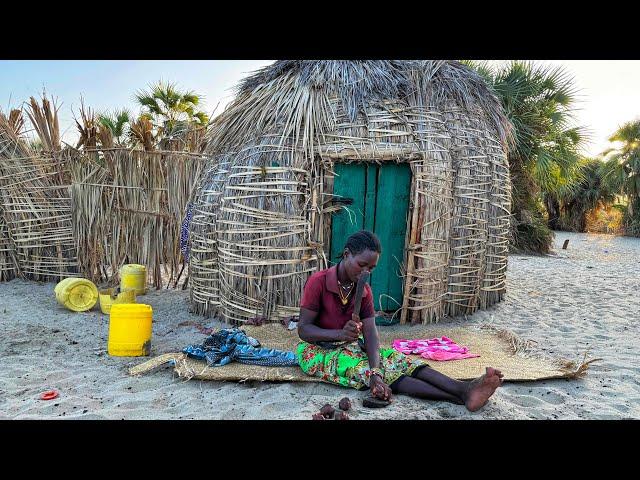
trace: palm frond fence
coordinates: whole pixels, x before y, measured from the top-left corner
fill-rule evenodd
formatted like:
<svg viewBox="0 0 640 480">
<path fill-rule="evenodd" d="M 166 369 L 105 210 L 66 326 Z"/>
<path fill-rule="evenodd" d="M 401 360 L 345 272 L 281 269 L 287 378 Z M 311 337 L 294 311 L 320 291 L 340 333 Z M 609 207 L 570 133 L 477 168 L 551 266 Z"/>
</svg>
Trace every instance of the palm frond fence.
<svg viewBox="0 0 640 480">
<path fill-rule="evenodd" d="M 188 201 L 206 159 L 203 154 L 179 151 L 149 151 L 119 147 L 101 150 L 96 148 L 78 149 L 70 147 L 60 148 L 57 126 L 57 112 L 45 101 L 42 108 L 32 99 L 29 116 L 42 143 L 42 150 L 34 149 L 8 118 L 0 113 L 0 280 L 9 280 L 16 277 L 41 281 L 58 281 L 69 276 L 82 276 L 101 284 L 114 285 L 118 280 L 118 268 L 127 262 L 147 265 L 149 282 L 157 288 L 177 285 L 184 261 L 180 248 L 180 228 Z"/>
</svg>

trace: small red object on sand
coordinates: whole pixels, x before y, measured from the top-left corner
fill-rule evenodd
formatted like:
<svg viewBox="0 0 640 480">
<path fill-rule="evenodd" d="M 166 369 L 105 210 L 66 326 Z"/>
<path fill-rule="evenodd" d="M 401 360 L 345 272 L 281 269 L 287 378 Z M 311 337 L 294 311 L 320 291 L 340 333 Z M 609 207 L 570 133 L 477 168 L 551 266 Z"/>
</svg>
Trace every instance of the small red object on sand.
<svg viewBox="0 0 640 480">
<path fill-rule="evenodd" d="M 50 391 L 43 392 L 40 396 L 40 399 L 43 400 L 51 400 L 57 398 L 59 394 L 58 393 L 58 392 L 54 390 L 50 390 Z"/>
</svg>

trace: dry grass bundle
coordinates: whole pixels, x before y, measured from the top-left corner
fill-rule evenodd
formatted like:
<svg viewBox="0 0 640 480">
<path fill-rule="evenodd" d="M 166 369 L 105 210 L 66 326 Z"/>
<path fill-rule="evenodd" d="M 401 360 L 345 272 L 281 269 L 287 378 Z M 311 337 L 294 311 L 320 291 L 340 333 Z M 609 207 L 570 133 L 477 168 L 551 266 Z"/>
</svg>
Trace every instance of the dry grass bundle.
<svg viewBox="0 0 640 480">
<path fill-rule="evenodd" d="M 333 168 L 336 162 L 409 162 L 413 177 L 405 260 L 405 285 L 401 321 L 415 323 L 436 321 L 444 315 L 466 314 L 501 300 L 505 286 L 510 189 L 506 151 L 512 131 L 498 101 L 477 74 L 455 61 L 282 61 L 255 73 L 240 85 L 236 100 L 214 121 L 209 133 L 207 151 L 214 159 L 199 188 L 191 231 L 191 296 L 194 310 L 202 314 L 215 314 L 234 322 L 245 322 L 253 316 L 265 316 L 274 321 L 297 311 L 304 282 L 311 271 L 325 267 L 330 245 L 333 184 Z"/>
<path fill-rule="evenodd" d="M 21 123 L 18 119 L 19 115 L 15 113 L 11 116 L 7 117 L 4 113 L 0 111 L 0 154 L 7 157 L 24 158 L 32 157 L 34 153 L 25 138 L 21 134 L 22 129 L 16 127 Z"/>
<path fill-rule="evenodd" d="M 180 125 L 171 132 L 162 132 L 158 147 L 162 150 L 169 151 L 179 151 L 201 153 L 206 145 L 206 133 L 207 127 L 191 122 L 181 122 Z"/>
<path fill-rule="evenodd" d="M 201 314 L 207 314 L 210 308 L 219 306 L 219 281 L 218 271 L 215 267 L 218 263 L 215 232 L 217 215 L 220 204 L 221 185 L 229 171 L 229 155 L 218 157 L 217 162 L 209 163 L 206 170 L 202 175 L 199 183 L 194 192 L 194 207 L 190 227 L 189 242 L 190 246 L 189 263 L 189 272 L 190 296 L 193 307 Z"/>
<path fill-rule="evenodd" d="M 132 141 L 142 145 L 145 151 L 151 151 L 155 150 L 154 143 L 155 143 L 155 139 L 153 131 L 153 125 L 150 119 L 143 115 L 136 120 L 130 123 L 130 136 Z"/>
<path fill-rule="evenodd" d="M 34 97 L 30 97 L 30 101 L 27 105 L 28 109 L 27 114 L 36 132 L 42 143 L 45 152 L 57 152 L 61 150 L 59 125 L 57 113 L 60 107 L 56 105 L 55 100 L 49 101 L 43 93 L 42 102 L 42 107 Z"/>
<path fill-rule="evenodd" d="M 105 149 L 109 149 L 114 147 L 114 140 L 112 132 L 110 128 L 102 124 L 98 124 L 98 132 L 97 137 L 100 143 L 101 147 Z"/>
<path fill-rule="evenodd" d="M 71 191 L 73 235 L 78 251 L 78 267 L 83 276 L 99 282 L 104 277 L 105 281 L 109 279 L 104 269 L 106 254 L 109 249 L 108 242 L 110 231 L 101 213 L 104 209 L 104 184 L 108 182 L 109 174 L 108 170 L 93 160 L 94 155 L 85 155 L 77 150 L 69 152 L 69 161 L 72 179 Z"/>
<path fill-rule="evenodd" d="M 97 117 L 94 111 L 89 108 L 85 107 L 83 99 L 81 97 L 81 105 L 79 110 L 81 123 L 74 115 L 74 119 L 78 131 L 80 135 L 76 148 L 77 149 L 82 147 L 89 150 L 96 150 L 99 131 L 99 127 L 100 125 Z"/>
<path fill-rule="evenodd" d="M 14 134 L 19 137 L 22 136 L 25 123 L 23 115 L 22 110 L 18 109 L 11 109 L 8 119 L 8 126 L 12 129 Z"/>
</svg>

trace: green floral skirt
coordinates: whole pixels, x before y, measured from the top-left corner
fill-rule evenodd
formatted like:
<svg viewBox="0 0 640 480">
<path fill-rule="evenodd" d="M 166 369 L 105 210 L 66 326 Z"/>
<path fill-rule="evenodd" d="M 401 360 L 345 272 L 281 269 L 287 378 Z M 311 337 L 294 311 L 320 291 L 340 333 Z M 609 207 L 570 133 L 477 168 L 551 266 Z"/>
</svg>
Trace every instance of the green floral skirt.
<svg viewBox="0 0 640 480">
<path fill-rule="evenodd" d="M 332 383 L 361 390 L 368 388 L 370 376 L 370 369 L 366 352 L 362 350 L 356 342 L 337 349 L 327 349 L 302 341 L 296 346 L 296 355 L 301 368 L 306 374 L 319 377 L 323 380 Z M 428 365 L 425 362 L 408 357 L 392 348 L 380 348 L 380 369 L 383 374 L 384 382 L 389 385 L 404 375 L 410 376 L 419 367 Z"/>
</svg>

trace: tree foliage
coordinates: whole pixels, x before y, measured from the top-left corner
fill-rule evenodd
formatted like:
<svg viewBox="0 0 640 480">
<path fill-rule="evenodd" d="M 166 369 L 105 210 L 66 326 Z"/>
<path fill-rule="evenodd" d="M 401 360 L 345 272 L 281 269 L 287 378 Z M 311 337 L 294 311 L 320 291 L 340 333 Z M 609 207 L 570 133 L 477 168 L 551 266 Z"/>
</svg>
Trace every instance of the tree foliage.
<svg viewBox="0 0 640 480">
<path fill-rule="evenodd" d="M 480 73 L 500 100 L 504 109 L 514 128 L 514 140 L 508 156 L 512 181 L 512 250 L 545 253 L 549 251 L 554 235 L 546 222 L 547 213 L 542 199 L 545 194 L 557 194 L 576 184 L 579 178 L 581 150 L 586 138 L 586 130 L 575 125 L 574 112 L 577 100 L 575 82 L 563 68 L 535 64 L 531 62 L 515 61 L 496 67 L 488 63 L 465 62 Z"/>
</svg>

